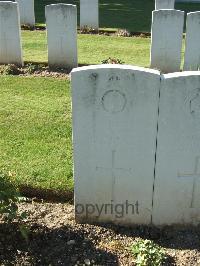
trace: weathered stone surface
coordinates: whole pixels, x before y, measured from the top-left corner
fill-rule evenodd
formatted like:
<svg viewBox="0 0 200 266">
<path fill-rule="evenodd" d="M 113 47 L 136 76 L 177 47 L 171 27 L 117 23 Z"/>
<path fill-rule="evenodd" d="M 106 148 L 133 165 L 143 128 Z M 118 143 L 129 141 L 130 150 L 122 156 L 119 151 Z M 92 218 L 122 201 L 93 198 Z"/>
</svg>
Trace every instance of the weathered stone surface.
<svg viewBox="0 0 200 266">
<path fill-rule="evenodd" d="M 116 65 L 102 65 L 74 69 L 72 73 L 73 133 L 74 165 L 75 191 L 76 221 L 89 222 L 93 221 L 108 222 L 112 222 L 120 224 L 151 224 L 155 155 L 159 92 L 160 82 L 160 76 L 158 71 L 136 67 Z"/>
<path fill-rule="evenodd" d="M 151 67 L 158 69 L 164 73 L 175 72 L 180 70 L 181 59 L 182 37 L 183 33 L 184 15 L 184 11 L 172 10 L 159 10 L 157 11 L 153 11 L 152 20 L 152 24 L 151 57 Z"/>
<path fill-rule="evenodd" d="M 155 0 L 155 10 L 164 9 L 174 9 L 175 1 L 176 0 Z"/>
<path fill-rule="evenodd" d="M 200 68 L 200 12 L 192 12 L 187 15 L 187 22 L 186 41 L 185 55 L 184 66 L 184 70 L 199 70 Z"/>
<path fill-rule="evenodd" d="M 181 2 L 194 3 L 199 3 L 200 1 L 200 0 L 176 0 L 176 2 Z"/>
<path fill-rule="evenodd" d="M 158 135 L 155 180 L 153 206 L 153 223 L 157 225 L 170 224 L 196 224 L 200 223 L 200 72 L 185 72 L 165 75 L 161 87 L 161 96 L 159 108 Z"/>
<path fill-rule="evenodd" d="M 21 25 L 25 25 L 34 26 L 35 24 L 35 19 L 34 4 L 34 0 L 16 0 L 19 6 L 20 20 Z"/>
<path fill-rule="evenodd" d="M 95 29 L 97 30 L 99 27 L 99 0 L 80 0 L 80 28 L 86 27 L 90 28 Z"/>
<path fill-rule="evenodd" d="M 71 68 L 76 67 L 78 63 L 77 54 L 77 9 L 75 5 L 61 4 L 53 4 L 45 7 L 46 20 L 47 28 L 48 50 L 48 62 L 50 66 L 55 67 L 60 67 Z"/>
<path fill-rule="evenodd" d="M 0 64 L 14 64 L 23 65 L 22 53 L 21 40 L 21 33 L 19 17 L 19 13 L 18 4 L 14 2 L 8 1 L 4 1 L 6 2 L 0 2 Z"/>
</svg>

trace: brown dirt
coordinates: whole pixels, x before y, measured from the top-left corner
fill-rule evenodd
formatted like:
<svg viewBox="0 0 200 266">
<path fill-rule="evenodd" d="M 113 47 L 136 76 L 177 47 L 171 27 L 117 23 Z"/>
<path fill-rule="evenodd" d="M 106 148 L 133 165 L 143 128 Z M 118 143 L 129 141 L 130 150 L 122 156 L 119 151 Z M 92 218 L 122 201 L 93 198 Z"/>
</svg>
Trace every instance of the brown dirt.
<svg viewBox="0 0 200 266">
<path fill-rule="evenodd" d="M 4 65 L 0 65 L 0 75 L 13 75 L 24 76 L 43 77 L 51 77 L 65 79 L 69 79 L 69 77 L 71 69 L 59 68 L 60 67 L 51 68 L 45 63 L 29 62 L 25 62 L 24 66 L 23 67 L 12 64 Z"/>
<path fill-rule="evenodd" d="M 136 37 L 147 38 L 151 37 L 151 33 L 149 32 L 129 32 L 128 36 L 126 35 L 128 34 L 123 34 L 123 32 L 128 32 L 126 29 L 110 30 L 105 29 L 95 30 L 85 27 L 87 28 L 79 29 L 77 30 L 78 34 L 86 34 L 99 35 L 112 36 L 130 37 Z M 26 26 L 27 25 L 22 25 L 22 30 L 37 31 L 45 31 L 46 29 L 46 27 L 44 26 L 38 25 L 34 27 Z"/>
<path fill-rule="evenodd" d="M 134 265 L 134 258 L 128 249 L 132 243 L 140 238 L 147 239 L 151 239 L 164 248 L 167 253 L 168 258 L 164 265 L 183 265 L 187 266 L 194 265 L 200 265 L 200 228 L 178 228 L 168 227 L 160 229 L 145 227 L 126 228 L 112 225 L 83 225 L 75 223 L 73 205 L 66 203 L 49 203 L 29 201 L 30 202 L 20 203 L 19 208 L 20 211 L 28 211 L 29 215 L 26 221 L 25 221 L 29 228 L 29 239 L 27 243 L 18 231 L 16 222 L 9 225 L 4 222 L 0 219 L 0 265 L 39 265 L 43 266 L 48 265 L 67 265 L 65 266 L 75 265 Z"/>
</svg>

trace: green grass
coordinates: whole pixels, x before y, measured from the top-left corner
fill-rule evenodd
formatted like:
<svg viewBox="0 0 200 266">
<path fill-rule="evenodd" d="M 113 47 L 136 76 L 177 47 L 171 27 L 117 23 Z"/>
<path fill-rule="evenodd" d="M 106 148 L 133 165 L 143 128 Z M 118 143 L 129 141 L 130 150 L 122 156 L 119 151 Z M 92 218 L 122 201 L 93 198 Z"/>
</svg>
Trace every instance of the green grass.
<svg viewBox="0 0 200 266">
<path fill-rule="evenodd" d="M 0 161 L 0 169 L 16 173 L 16 181 L 21 184 L 26 184 L 30 186 L 42 188 L 50 188 L 63 190 L 72 189 L 72 170 L 71 119 L 69 86 L 69 82 L 60 80 L 37 78 L 1 77 L 0 135 L 0 148 L 3 152 Z M 150 39 L 101 36 L 87 35 L 79 35 L 78 39 L 79 53 L 79 64 L 98 64 L 104 59 L 111 57 L 119 58 L 128 64 L 134 64 L 144 66 L 148 66 L 149 62 L 149 51 Z M 22 31 L 23 38 L 24 58 L 26 61 L 47 62 L 47 56 L 46 33 L 42 32 Z"/>
<path fill-rule="evenodd" d="M 150 38 L 130 38 L 93 35 L 78 35 L 78 52 L 79 64 L 99 64 L 103 60 L 109 57 L 119 58 L 127 64 L 133 64 L 141 66 L 149 66 Z M 41 31 L 40 32 L 22 31 L 23 40 L 24 56 L 25 61 L 42 62 L 47 62 L 47 54 L 46 33 Z"/>
<path fill-rule="evenodd" d="M 40 62 L 47 62 L 47 45 L 46 32 L 44 31 L 22 31 L 22 37 L 23 53 L 24 59 L 25 61 Z"/>
<path fill-rule="evenodd" d="M 6 76 L 8 77 L 0 77 L 1 87 L 0 122 L 0 148 L 1 152 L 0 163 L 0 170 L 13 173 L 16 177 L 17 183 L 34 187 L 45 189 L 72 190 L 73 186 L 72 175 L 72 154 L 71 131 L 71 113 L 70 82 L 58 79 L 48 78 L 27 78 Z M 130 38 L 88 35 L 79 35 L 78 39 L 79 53 L 79 64 L 98 64 L 104 59 L 111 57 L 119 58 L 128 64 L 132 64 L 144 66 L 148 66 L 149 62 L 149 57 L 150 39 L 140 38 Z M 47 62 L 46 32 L 40 32 L 22 31 L 23 38 L 24 58 L 27 61 Z"/>
<path fill-rule="evenodd" d="M 149 67 L 150 63 L 150 46 L 151 38 L 142 38 L 138 37 L 130 38 L 109 36 L 97 35 L 78 35 L 78 57 L 79 65 L 83 65 L 100 64 L 102 60 L 109 58 L 107 57 L 118 58 L 126 64 L 136 65 L 138 66 Z M 43 62 L 47 63 L 47 46 L 46 35 L 45 31 L 22 31 L 23 42 L 24 60 L 31 62 Z M 183 65 L 184 42 L 183 40 L 182 59 L 182 63 Z"/>
<path fill-rule="evenodd" d="M 33 187 L 66 191 L 73 189 L 72 172 L 72 154 L 71 131 L 71 107 L 70 82 L 64 80 L 49 78 L 30 78 L 6 76 L 0 76 L 1 85 L 0 122 L 0 149 L 1 153 L 0 162 L 0 171 L 11 172 L 16 178 L 17 183 Z M 90 35 L 78 35 L 79 59 L 79 64 L 97 64 L 109 57 L 119 58 L 127 64 L 142 66 L 149 66 L 150 38 L 130 38 Z M 22 31 L 23 38 L 24 58 L 26 61 L 47 62 L 46 32 L 41 32 Z"/>
<path fill-rule="evenodd" d="M 12 77 L 0 77 L 1 87 L 0 122 L 0 148 L 1 152 L 0 163 L 0 171 L 10 172 L 16 176 L 17 183 L 33 187 L 55 189 L 63 190 L 72 189 L 72 155 L 71 132 L 71 112 L 70 89 L 70 82 L 63 80 L 48 78 L 34 78 Z"/>
<path fill-rule="evenodd" d="M 123 28 L 127 29 L 131 31 L 144 31 L 149 32 L 151 25 L 151 13 L 154 8 L 154 0 L 99 0 L 100 23 L 100 27 L 109 28 Z M 40 24 L 45 22 L 44 9 L 45 5 L 62 2 L 63 3 L 76 4 L 78 8 L 78 14 L 79 12 L 79 0 L 56 0 L 35 0 L 35 4 L 36 22 Z M 193 11 L 200 10 L 200 4 L 196 3 L 177 3 L 175 8 L 183 10 L 187 12 Z"/>
<path fill-rule="evenodd" d="M 73 189 L 72 172 L 72 154 L 71 131 L 71 107 L 70 82 L 65 80 L 49 78 L 26 78 L 20 77 L 2 76 L 0 79 L 1 84 L 0 123 L 0 149 L 1 153 L 0 162 L 0 171 L 8 172 L 14 175 L 18 184 L 27 185 L 31 187 L 67 191 Z M 80 65 L 99 64 L 103 60 L 109 57 L 118 58 L 128 64 L 149 67 L 150 38 L 129 38 L 93 35 L 78 35 L 78 56 Z M 114 28 L 124 28 L 134 31 L 150 31 L 151 11 L 153 8 L 153 0 L 100 0 L 100 23 L 101 27 Z M 22 31 L 23 42 L 24 60 L 34 62 L 47 62 L 47 50 L 46 31 L 40 31 L 34 32 L 28 31 Z M 44 23 L 44 6 L 47 4 L 60 1 L 47 1 L 36 0 L 35 3 L 37 23 Z M 198 4 L 180 4 L 175 7 L 182 9 L 193 11 L 200 8 Z M 61 2 L 72 3 L 65 0 Z"/>
<path fill-rule="evenodd" d="M 34 187 L 45 189 L 71 190 L 73 186 L 72 175 L 72 159 L 71 128 L 71 101 L 69 88 L 70 83 L 59 79 L 43 78 L 2 77 L 0 77 L 1 87 L 0 122 L 0 148 L 1 152 L 0 165 L 0 170 L 13 173 L 16 177 L 17 183 Z M 149 51 L 150 39 L 134 38 L 109 37 L 105 36 L 79 35 L 79 64 L 95 64 L 99 63 L 110 56 L 119 58 L 127 63 L 147 66 L 149 63 Z M 47 62 L 46 32 L 37 32 L 23 31 L 24 60 L 28 61 Z"/>
</svg>

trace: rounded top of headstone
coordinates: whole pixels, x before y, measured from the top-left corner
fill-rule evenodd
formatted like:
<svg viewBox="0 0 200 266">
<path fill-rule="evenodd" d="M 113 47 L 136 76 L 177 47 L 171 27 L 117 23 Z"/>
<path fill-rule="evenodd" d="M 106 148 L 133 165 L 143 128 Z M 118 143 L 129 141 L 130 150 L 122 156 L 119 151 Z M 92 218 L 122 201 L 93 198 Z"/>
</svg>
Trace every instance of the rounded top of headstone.
<svg viewBox="0 0 200 266">
<path fill-rule="evenodd" d="M 9 1 L 0 1 L 0 6 L 5 7 L 5 8 L 8 7 L 8 8 L 12 6 L 16 6 L 19 4 L 17 2 Z"/>
<path fill-rule="evenodd" d="M 80 0 L 81 4 L 83 3 L 86 4 L 94 3 L 98 3 L 99 0 Z"/>
<path fill-rule="evenodd" d="M 75 73 L 85 71 L 91 71 L 95 72 L 95 70 L 108 69 L 114 69 L 129 70 L 141 72 L 148 73 L 161 76 L 160 75 L 160 71 L 148 68 L 141 67 L 129 65 L 113 64 L 104 64 L 100 65 L 93 65 L 81 67 L 75 68 L 72 71 L 72 73 Z"/>
<path fill-rule="evenodd" d="M 184 71 L 182 72 L 177 72 L 165 74 L 163 74 L 164 79 L 170 79 L 179 78 L 190 77 L 199 76 L 200 78 L 200 71 Z"/>
<path fill-rule="evenodd" d="M 57 3 L 59 4 L 54 4 L 46 5 L 45 8 L 52 8 L 56 9 L 65 8 L 75 8 L 78 6 L 70 4 Z"/>
<path fill-rule="evenodd" d="M 172 9 L 161 9 L 152 11 L 154 13 L 152 14 L 157 14 L 158 17 L 159 15 L 160 13 L 160 16 L 178 16 L 178 15 L 182 16 L 186 13 L 184 11 Z"/>
<path fill-rule="evenodd" d="M 191 12 L 186 15 L 189 17 L 194 16 L 192 17 L 200 16 L 200 11 L 194 11 L 196 12 Z"/>
</svg>

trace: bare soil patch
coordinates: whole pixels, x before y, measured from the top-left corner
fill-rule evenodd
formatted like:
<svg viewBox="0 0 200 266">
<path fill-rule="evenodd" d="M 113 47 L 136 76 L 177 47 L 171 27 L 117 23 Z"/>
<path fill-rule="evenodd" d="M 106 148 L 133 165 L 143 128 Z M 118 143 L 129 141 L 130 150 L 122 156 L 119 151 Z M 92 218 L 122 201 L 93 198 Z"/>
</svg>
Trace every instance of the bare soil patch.
<svg viewBox="0 0 200 266">
<path fill-rule="evenodd" d="M 134 258 L 129 249 L 130 245 L 140 238 L 145 239 L 151 239 L 164 248 L 167 253 L 168 257 L 164 265 L 200 265 L 200 228 L 184 228 L 166 227 L 162 229 L 158 229 L 147 227 L 141 227 L 129 228 L 112 225 L 99 225 L 77 224 L 74 219 L 74 206 L 67 203 L 58 203 L 36 202 L 32 201 L 19 204 L 19 211 L 29 211 L 29 216 L 26 221 L 30 231 L 28 243 L 26 242 L 18 231 L 16 222 L 9 225 L 5 223 L 0 219 L 0 265 L 68 265 L 134 265 Z"/>
<path fill-rule="evenodd" d="M 129 31 L 125 29 L 111 30 L 103 29 L 97 30 L 90 28 L 86 27 L 81 29 L 78 28 L 77 33 L 80 34 L 85 34 L 100 35 L 111 36 L 130 37 L 134 37 L 149 38 L 151 37 L 151 33 L 150 32 L 136 31 L 138 32 Z M 22 30 L 26 30 L 33 31 L 37 30 L 40 31 L 45 31 L 46 29 L 46 27 L 44 26 L 38 25 L 34 27 L 26 26 L 27 25 L 22 25 Z"/>
<path fill-rule="evenodd" d="M 61 68 L 57 67 L 53 68 L 51 68 L 45 63 L 29 62 L 25 62 L 24 66 L 19 66 L 12 64 L 4 65 L 0 65 L 0 75 L 10 75 L 25 76 L 44 77 L 52 77 L 56 78 L 67 79 L 69 78 L 69 74 L 71 70 L 72 69 Z"/>
</svg>

